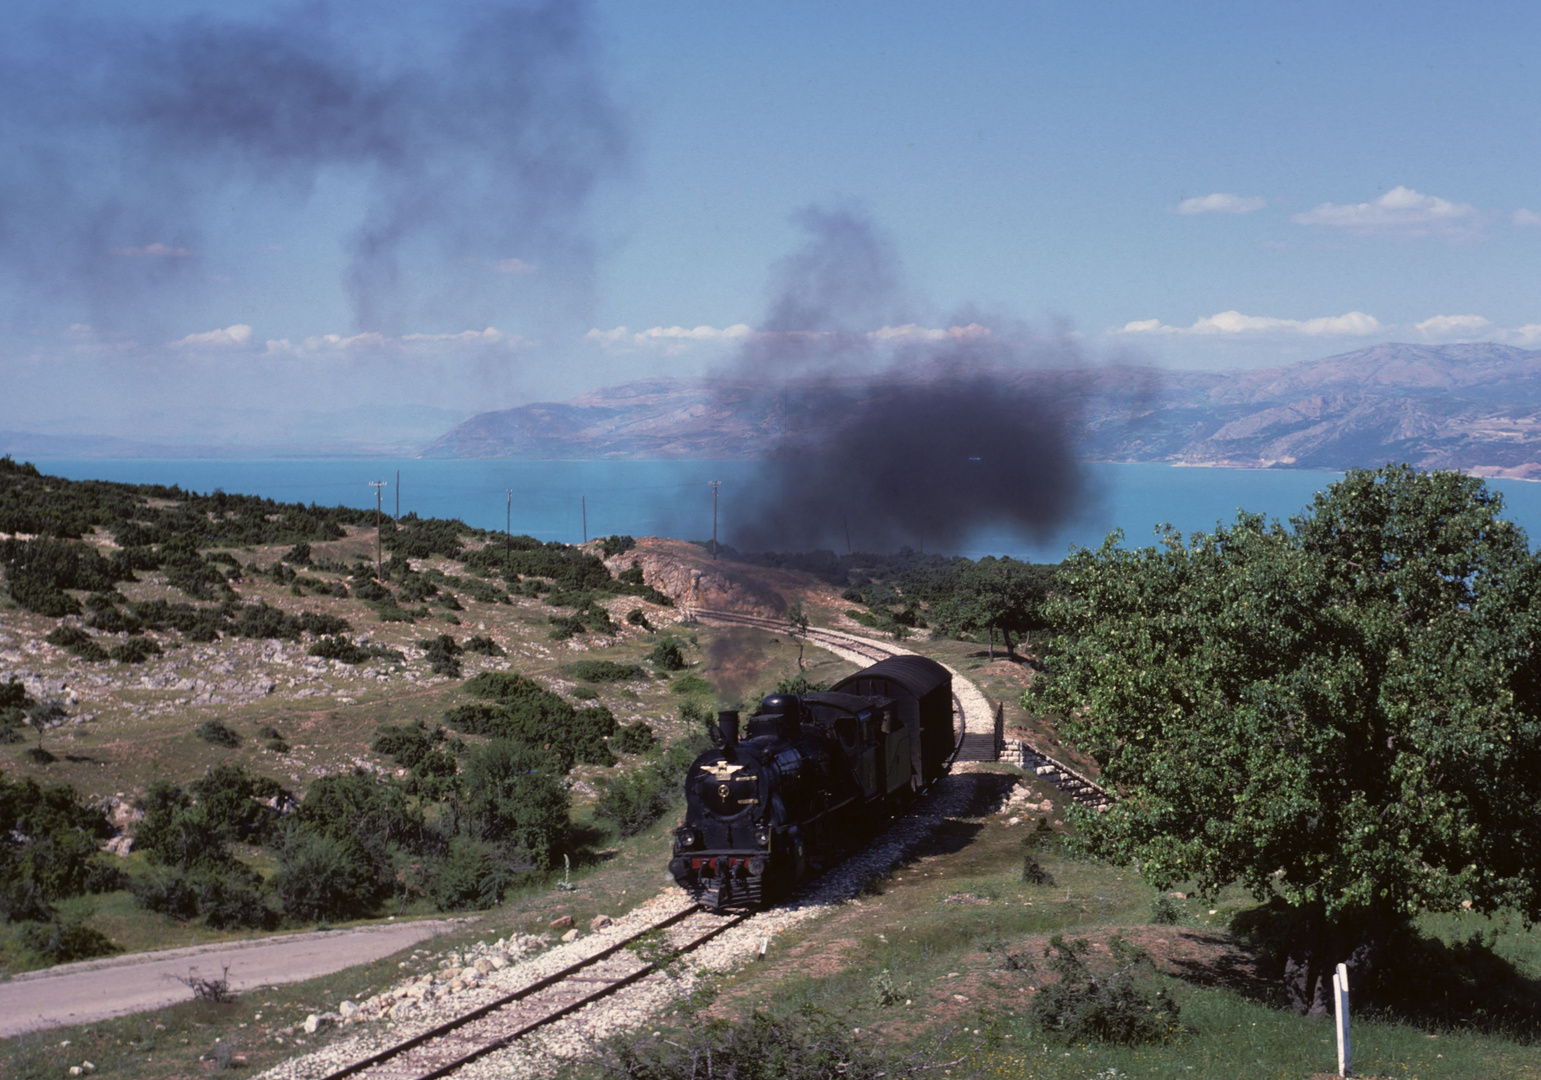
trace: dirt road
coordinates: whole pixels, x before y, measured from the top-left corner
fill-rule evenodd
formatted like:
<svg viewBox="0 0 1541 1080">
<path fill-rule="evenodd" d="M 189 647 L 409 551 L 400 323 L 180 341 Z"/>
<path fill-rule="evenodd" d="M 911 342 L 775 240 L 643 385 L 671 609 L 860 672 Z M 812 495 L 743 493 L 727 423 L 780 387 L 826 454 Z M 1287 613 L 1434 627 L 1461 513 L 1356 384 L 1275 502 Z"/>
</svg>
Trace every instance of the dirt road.
<svg viewBox="0 0 1541 1080">
<path fill-rule="evenodd" d="M 162 1007 L 190 999 L 190 989 L 176 980 L 195 968 L 202 977 L 218 977 L 227 963 L 230 987 L 237 992 L 257 987 L 301 981 L 379 959 L 458 925 L 458 920 L 437 920 L 393 923 L 350 929 L 282 935 L 256 940 L 219 943 L 82 962 L 20 975 L 0 984 L 0 1038 L 49 1027 L 88 1022 Z"/>
</svg>

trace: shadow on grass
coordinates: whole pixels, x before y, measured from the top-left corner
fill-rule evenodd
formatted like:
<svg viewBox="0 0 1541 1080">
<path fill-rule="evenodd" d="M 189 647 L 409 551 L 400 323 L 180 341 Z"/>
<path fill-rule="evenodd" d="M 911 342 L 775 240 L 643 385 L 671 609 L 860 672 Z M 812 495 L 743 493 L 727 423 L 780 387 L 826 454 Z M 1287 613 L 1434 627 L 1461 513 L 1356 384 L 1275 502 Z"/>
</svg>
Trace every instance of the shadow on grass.
<svg viewBox="0 0 1541 1080">
<path fill-rule="evenodd" d="M 1464 1030 L 1499 1036 L 1525 1044 L 1541 1043 L 1541 979 L 1534 979 L 1493 949 L 1494 941 L 1475 933 L 1465 940 L 1445 941 L 1408 926 L 1397 932 L 1385 948 L 1382 962 L 1361 987 L 1355 987 L 1355 1013 L 1440 1031 Z M 1284 1007 L 1282 978 L 1286 948 L 1298 915 L 1278 899 L 1238 914 L 1231 922 L 1231 937 L 1199 931 L 1186 934 L 1220 947 L 1203 961 L 1175 962 L 1180 978 L 1197 985 L 1223 987 L 1274 1007 Z"/>
</svg>

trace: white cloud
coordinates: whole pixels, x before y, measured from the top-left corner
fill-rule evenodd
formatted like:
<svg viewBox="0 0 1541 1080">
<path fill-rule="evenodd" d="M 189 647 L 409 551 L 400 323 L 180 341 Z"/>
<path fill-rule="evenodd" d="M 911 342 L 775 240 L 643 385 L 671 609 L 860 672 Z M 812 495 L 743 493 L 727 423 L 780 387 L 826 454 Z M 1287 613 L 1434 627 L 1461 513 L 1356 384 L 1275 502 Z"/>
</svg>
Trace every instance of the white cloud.
<svg viewBox="0 0 1541 1080">
<path fill-rule="evenodd" d="M 1384 327 L 1372 316 L 1356 310 L 1340 316 L 1298 320 L 1246 315 L 1233 310 L 1198 319 L 1188 327 L 1166 325 L 1155 319 L 1129 322 L 1117 332 L 1127 334 L 1237 335 L 1248 334 L 1267 334 L 1317 336 L 1364 336 L 1380 332 Z"/>
<path fill-rule="evenodd" d="M 430 346 L 472 346 L 499 345 L 515 348 L 529 344 L 527 339 L 503 332 L 493 327 L 480 330 L 469 330 L 451 333 L 414 333 L 392 338 L 374 331 L 348 336 L 329 334 L 304 338 L 297 342 L 286 339 L 270 339 L 264 344 L 268 353 L 294 355 L 306 354 L 313 355 L 393 351 L 398 352 Z"/>
<path fill-rule="evenodd" d="M 1246 197 L 1228 193 L 1213 193 L 1209 195 L 1185 199 L 1169 212 L 1181 215 L 1195 215 L 1208 213 L 1241 214 L 1250 212 L 1263 208 L 1267 201 L 1261 197 Z"/>
<path fill-rule="evenodd" d="M 1455 203 L 1399 185 L 1371 202 L 1344 205 L 1325 203 L 1293 217 L 1298 224 L 1325 226 L 1360 234 L 1380 233 L 1419 236 L 1435 233 L 1451 236 L 1467 235 L 1474 231 L 1481 220 L 1476 208 L 1468 204 Z"/>
<path fill-rule="evenodd" d="M 1447 339 L 1456 338 L 1465 339 L 1487 336 L 1492 330 L 1492 323 L 1484 317 L 1476 315 L 1458 315 L 1452 316 L 1438 315 L 1415 324 L 1415 328 L 1427 339 Z"/>
<path fill-rule="evenodd" d="M 153 242 L 145 246 L 124 248 L 118 247 L 110 249 L 110 254 L 117 256 L 134 257 L 150 257 L 183 258 L 195 255 L 192 250 L 181 247 L 173 247 L 157 242 Z"/>
<path fill-rule="evenodd" d="M 733 344 L 753 337 L 765 339 L 777 336 L 807 340 L 841 337 L 835 333 L 819 331 L 796 331 L 777 334 L 757 331 L 741 322 L 721 329 L 706 325 L 689 328 L 680 326 L 656 327 L 634 332 L 624 325 L 606 330 L 594 328 L 582 335 L 584 341 L 610 351 L 627 352 L 645 349 L 676 355 L 690 347 Z M 914 342 L 966 341 L 988 336 L 991 330 L 977 323 L 943 328 L 926 328 L 913 323 L 897 326 L 887 326 L 852 337 L 883 345 L 895 345 Z"/>
<path fill-rule="evenodd" d="M 741 323 L 718 329 L 707 324 L 689 328 L 677 325 L 668 327 L 658 326 L 634 332 L 625 326 L 604 330 L 592 328 L 583 335 L 584 341 L 611 352 L 627 353 L 643 349 L 668 355 L 678 355 L 693 347 L 730 344 L 753 336 L 755 331 L 746 324 Z"/>
<path fill-rule="evenodd" d="M 513 338 L 492 327 L 488 327 L 482 330 L 468 330 L 455 333 L 428 334 L 416 333 L 405 335 L 399 340 L 404 343 L 437 342 L 468 345 L 485 344 L 495 344 L 503 342 L 520 343 L 524 339 Z"/>
<path fill-rule="evenodd" d="M 1494 336 L 1506 342 L 1521 346 L 1533 346 L 1541 343 L 1541 323 L 1532 323 L 1517 328 L 1500 331 Z"/>
<path fill-rule="evenodd" d="M 508 258 L 491 263 L 491 267 L 494 272 L 505 274 L 531 274 L 536 272 L 536 266 L 518 258 Z"/>
<path fill-rule="evenodd" d="M 1513 212 L 1511 220 L 1514 225 L 1524 227 L 1541 225 L 1541 215 L 1528 209 L 1521 208 Z"/>
<path fill-rule="evenodd" d="M 244 324 L 236 324 L 225 328 L 199 333 L 190 334 L 172 343 L 174 347 L 214 348 L 227 348 L 244 347 L 250 343 L 253 330 L 251 326 Z"/>
<path fill-rule="evenodd" d="M 980 324 L 972 323 L 965 326 L 951 326 L 944 329 L 922 327 L 912 323 L 896 327 L 885 326 L 875 331 L 868 332 L 865 336 L 872 340 L 885 343 L 918 341 L 927 342 L 976 340 L 990 335 L 991 331 Z"/>
</svg>

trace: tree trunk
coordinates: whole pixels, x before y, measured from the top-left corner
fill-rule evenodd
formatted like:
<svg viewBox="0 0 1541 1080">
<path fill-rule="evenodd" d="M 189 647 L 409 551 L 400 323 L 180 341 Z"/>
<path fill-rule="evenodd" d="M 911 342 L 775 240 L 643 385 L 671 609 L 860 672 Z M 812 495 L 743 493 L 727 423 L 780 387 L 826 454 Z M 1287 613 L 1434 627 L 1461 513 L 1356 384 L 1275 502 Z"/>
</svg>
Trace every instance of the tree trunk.
<svg viewBox="0 0 1541 1080">
<path fill-rule="evenodd" d="M 1016 660 L 1016 654 L 1009 630 L 1003 628 L 1002 635 L 1008 658 Z"/>
<path fill-rule="evenodd" d="M 988 628 L 989 640 L 989 658 L 993 663 L 994 655 L 994 645 L 995 629 L 993 625 Z"/>
<path fill-rule="evenodd" d="M 1288 947 L 1283 976 L 1285 992 L 1291 1008 L 1300 1015 L 1327 1016 L 1332 1012 L 1332 979 L 1338 962 L 1348 967 L 1351 988 L 1362 986 L 1378 965 L 1388 938 L 1399 923 L 1383 913 L 1374 912 L 1333 922 L 1328 920 L 1322 904 L 1317 902 L 1301 909 Z"/>
</svg>

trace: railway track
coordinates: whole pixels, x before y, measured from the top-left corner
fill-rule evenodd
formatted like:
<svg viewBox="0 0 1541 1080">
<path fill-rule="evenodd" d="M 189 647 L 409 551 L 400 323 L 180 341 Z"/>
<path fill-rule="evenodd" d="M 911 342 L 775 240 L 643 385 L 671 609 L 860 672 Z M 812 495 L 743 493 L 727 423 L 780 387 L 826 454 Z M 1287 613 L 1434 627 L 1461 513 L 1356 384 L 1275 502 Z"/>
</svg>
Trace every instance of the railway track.
<svg viewBox="0 0 1541 1080">
<path fill-rule="evenodd" d="M 509 1046 L 525 1036 L 637 982 L 750 917 L 750 913 L 716 914 L 691 904 L 623 938 L 610 943 L 597 952 L 452 1019 L 326 1074 L 323 1080 L 428 1080 L 449 1076 L 471 1062 Z"/>
</svg>

